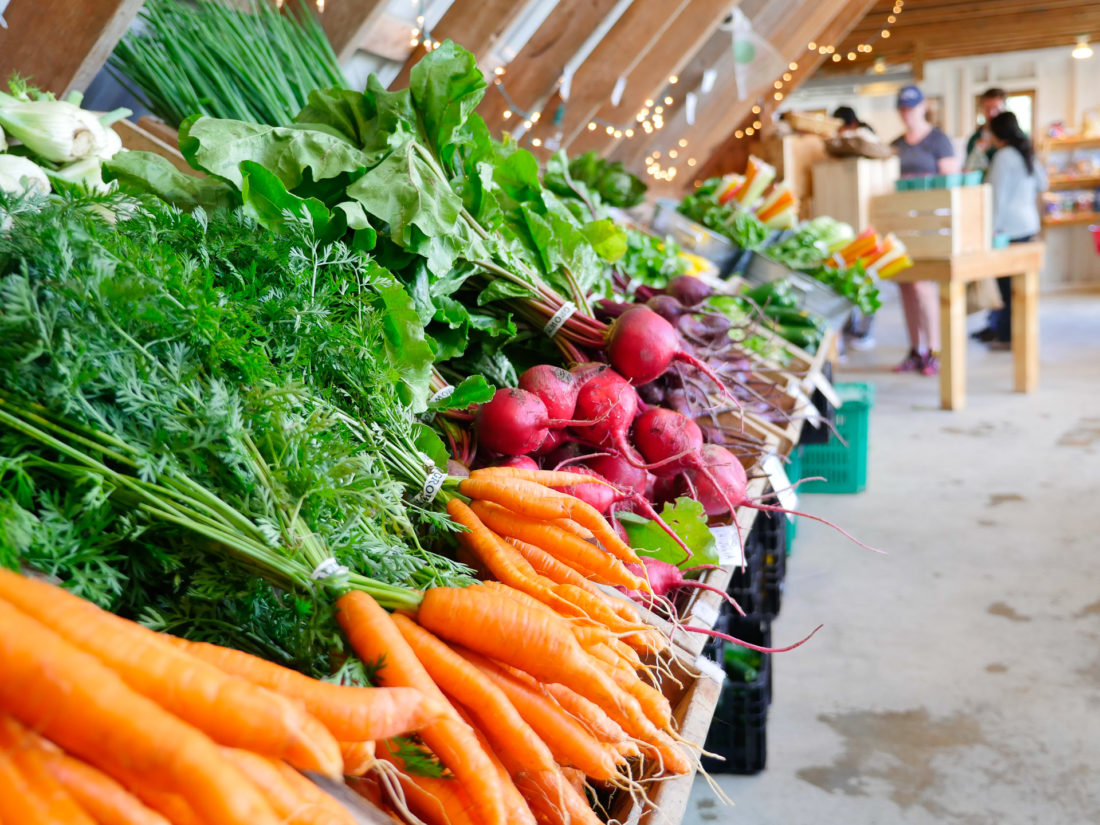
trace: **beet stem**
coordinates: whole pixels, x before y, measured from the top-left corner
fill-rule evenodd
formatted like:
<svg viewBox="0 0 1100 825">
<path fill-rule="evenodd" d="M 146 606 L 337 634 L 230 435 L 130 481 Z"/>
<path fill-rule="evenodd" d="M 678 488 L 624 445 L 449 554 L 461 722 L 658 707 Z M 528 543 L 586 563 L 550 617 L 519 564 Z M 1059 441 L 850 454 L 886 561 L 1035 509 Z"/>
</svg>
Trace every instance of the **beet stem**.
<svg viewBox="0 0 1100 825">
<path fill-rule="evenodd" d="M 777 506 L 767 505 L 746 501 L 743 504 L 754 509 L 770 512 L 776 512 L 804 517 L 827 525 L 863 548 L 881 555 L 889 555 L 884 551 L 873 547 L 864 543 L 837 525 L 821 517 L 802 512 L 785 509 Z"/>
<path fill-rule="evenodd" d="M 687 625 L 678 625 L 679 629 L 690 632 L 700 633 L 725 640 L 742 647 L 764 653 L 783 653 L 794 649 L 804 644 L 818 632 L 824 625 L 819 625 L 803 639 L 789 646 L 780 648 L 771 648 L 759 646 L 718 631 Z"/>
</svg>

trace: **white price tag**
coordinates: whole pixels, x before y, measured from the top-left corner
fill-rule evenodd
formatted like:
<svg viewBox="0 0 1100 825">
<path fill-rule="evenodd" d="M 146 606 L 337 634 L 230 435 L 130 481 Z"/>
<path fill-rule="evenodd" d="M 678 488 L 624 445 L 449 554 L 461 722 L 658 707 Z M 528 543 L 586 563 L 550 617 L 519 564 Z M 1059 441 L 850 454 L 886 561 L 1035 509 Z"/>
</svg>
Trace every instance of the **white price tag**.
<svg viewBox="0 0 1100 825">
<path fill-rule="evenodd" d="M 329 557 L 320 562 L 315 568 L 311 574 L 310 578 L 314 580 L 322 580 L 348 574 L 351 570 L 341 564 L 333 557 Z"/>
<path fill-rule="evenodd" d="M 719 565 L 725 567 L 743 567 L 745 560 L 742 546 L 736 527 L 732 525 L 710 528 L 715 539 Z"/>
<path fill-rule="evenodd" d="M 547 322 L 544 327 L 544 333 L 550 338 L 554 338 L 559 331 L 577 310 L 576 306 L 571 302 L 566 302 L 561 306 Z"/>
<path fill-rule="evenodd" d="M 454 385 L 446 385 L 433 394 L 429 399 L 428 403 L 431 404 L 447 399 L 454 393 L 455 389 Z"/>
<path fill-rule="evenodd" d="M 772 489 L 777 495 L 779 506 L 786 510 L 793 510 L 798 508 L 798 498 L 796 492 L 791 488 L 791 484 L 784 467 L 778 456 L 771 454 L 764 459 L 761 466 L 768 477 Z M 789 520 L 794 516 L 788 515 Z"/>
<path fill-rule="evenodd" d="M 833 385 L 823 373 L 819 371 L 814 373 L 812 377 L 811 382 L 815 388 L 822 392 L 829 404 L 836 408 L 840 408 L 843 403 L 836 391 Z"/>
<path fill-rule="evenodd" d="M 815 429 L 820 428 L 823 422 L 820 412 L 812 402 L 812 401 L 800 387 L 794 387 L 793 392 L 796 399 L 796 404 L 795 411 L 804 415 L 807 423 Z"/>
<path fill-rule="evenodd" d="M 414 502 L 420 504 L 429 504 L 434 500 L 447 476 L 447 475 L 434 467 L 429 473 L 424 483 L 422 491 L 414 498 Z"/>
<path fill-rule="evenodd" d="M 694 662 L 696 668 L 700 673 L 721 684 L 725 678 L 725 673 L 722 667 L 716 663 L 700 654 Z"/>
<path fill-rule="evenodd" d="M 709 629 L 713 629 L 719 617 L 719 611 L 714 605 L 700 600 L 693 607 L 689 618 L 691 624 Z"/>
</svg>

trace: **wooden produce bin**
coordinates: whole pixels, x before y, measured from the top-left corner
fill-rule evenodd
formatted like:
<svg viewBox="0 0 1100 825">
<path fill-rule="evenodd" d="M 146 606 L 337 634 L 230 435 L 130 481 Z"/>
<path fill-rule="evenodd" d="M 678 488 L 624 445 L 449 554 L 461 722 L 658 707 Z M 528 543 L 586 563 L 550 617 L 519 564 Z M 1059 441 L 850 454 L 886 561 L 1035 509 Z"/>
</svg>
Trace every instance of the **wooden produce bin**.
<svg viewBox="0 0 1100 825">
<path fill-rule="evenodd" d="M 923 190 L 909 190 L 880 195 L 872 198 L 870 218 L 879 234 L 894 233 L 905 245 L 913 260 L 945 259 L 958 255 L 989 251 L 992 244 L 992 206 L 990 185 L 983 184 L 978 186 Z"/>
<path fill-rule="evenodd" d="M 693 660 L 680 650 L 670 657 L 668 663 L 675 680 L 666 676 L 661 685 L 662 692 L 670 701 L 679 734 L 687 742 L 702 749 L 721 692 L 722 678 L 717 667 L 697 669 Z M 682 821 L 686 810 L 695 776 L 693 771 L 683 775 L 666 777 L 654 783 L 648 783 L 645 797 L 641 799 L 619 792 L 609 801 L 608 810 L 612 821 L 627 825 L 673 825 Z"/>
<path fill-rule="evenodd" d="M 828 159 L 816 163 L 812 168 L 813 194 L 811 213 L 813 217 L 828 216 L 849 224 L 858 232 L 873 224 L 871 216 L 871 202 L 873 197 L 893 192 L 895 183 L 900 175 L 898 157 L 881 159 L 861 158 Z"/>
<path fill-rule="evenodd" d="M 761 147 L 761 158 L 776 167 L 778 180 L 785 181 L 795 196 L 800 200 L 799 218 L 808 218 L 809 209 L 808 205 L 813 193 L 812 167 L 827 157 L 824 138 L 816 134 L 794 134 L 781 137 L 772 137 L 765 140 Z"/>
</svg>

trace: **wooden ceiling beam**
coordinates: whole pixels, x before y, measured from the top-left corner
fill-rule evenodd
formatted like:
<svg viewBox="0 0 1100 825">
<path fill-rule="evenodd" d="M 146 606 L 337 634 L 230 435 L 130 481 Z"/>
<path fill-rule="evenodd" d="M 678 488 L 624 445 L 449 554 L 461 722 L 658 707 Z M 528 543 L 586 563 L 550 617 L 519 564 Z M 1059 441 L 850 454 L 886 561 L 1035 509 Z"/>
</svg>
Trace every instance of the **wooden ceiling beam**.
<svg viewBox="0 0 1100 825">
<path fill-rule="evenodd" d="M 556 122 L 557 101 L 553 101 L 543 110 L 540 120 L 531 131 L 531 136 L 544 140 L 560 130 L 562 134 L 562 144 L 566 145 L 583 129 L 602 104 L 608 101 L 619 77 L 628 75 L 660 39 L 671 22 L 689 4 L 691 0 L 633 0 L 624 12 L 575 71 L 571 84 L 571 93 L 562 112 L 561 123 Z"/>
<path fill-rule="evenodd" d="M 565 66 L 589 36 L 603 21 L 616 4 L 614 0 L 559 0 L 553 11 L 510 63 L 503 78 L 504 87 L 517 106 L 527 111 L 541 110 L 544 102 L 551 96 Z M 486 121 L 491 131 L 499 134 L 507 124 L 503 113 L 510 108 L 499 88 L 491 85 L 478 111 Z"/>
<path fill-rule="evenodd" d="M 350 58 L 359 47 L 366 34 L 383 12 L 387 4 L 384 0 L 336 0 L 327 4 L 325 11 L 317 16 L 340 62 L 344 62 Z"/>
<path fill-rule="evenodd" d="M 695 56 L 713 36 L 718 27 L 737 3 L 730 0 L 693 0 L 689 7 L 685 7 L 669 25 L 658 42 L 635 67 L 627 77 L 625 90 L 618 106 L 605 101 L 590 119 L 636 126 L 635 116 L 644 106 L 646 100 L 654 100 L 665 90 L 669 77 L 677 76 L 676 90 L 691 88 L 687 86 L 688 77 L 679 77 Z M 602 129 L 591 131 L 583 129 L 567 144 L 569 154 L 581 154 L 590 150 L 605 154 L 623 138 L 616 138 Z"/>
<path fill-rule="evenodd" d="M 687 124 L 686 114 L 681 105 L 666 119 L 666 126 L 651 143 L 633 149 L 625 159 L 630 167 L 636 170 L 651 151 L 658 150 L 666 159 L 670 150 L 692 157 L 704 165 L 714 151 L 749 113 L 756 100 L 770 88 L 762 85 L 740 98 L 738 92 L 732 50 L 728 48 L 716 67 L 720 79 L 712 92 L 699 98 L 694 125 Z M 873 0 L 797 0 L 796 6 L 789 3 L 767 3 L 751 18 L 755 32 L 770 42 L 785 61 L 796 60 L 804 55 L 807 42 L 816 38 L 851 5 L 858 4 L 858 10 L 852 12 L 847 19 L 851 25 L 860 18 Z M 692 179 L 684 173 L 674 184 L 678 188 Z M 679 139 L 687 140 L 687 147 L 680 148 Z M 757 79 L 763 85 L 771 80 Z"/>
<path fill-rule="evenodd" d="M 454 0 L 436 26 L 432 27 L 429 33 L 434 42 L 450 39 L 475 55 L 479 63 L 483 61 L 502 35 L 532 1 L 518 2 L 514 0 Z M 427 53 L 422 43 L 413 48 L 401 71 L 391 83 L 389 88 L 404 88 L 408 86 L 410 69 Z"/>
<path fill-rule="evenodd" d="M 84 90 L 102 66 L 142 6 L 142 0 L 87 0 L 77 3 L 66 0 L 36 0 L 12 3 L 4 13 L 8 28 L 0 27 L 0 79 L 6 80 L 14 71 L 28 78 L 34 85 L 60 95 L 72 89 Z"/>
</svg>

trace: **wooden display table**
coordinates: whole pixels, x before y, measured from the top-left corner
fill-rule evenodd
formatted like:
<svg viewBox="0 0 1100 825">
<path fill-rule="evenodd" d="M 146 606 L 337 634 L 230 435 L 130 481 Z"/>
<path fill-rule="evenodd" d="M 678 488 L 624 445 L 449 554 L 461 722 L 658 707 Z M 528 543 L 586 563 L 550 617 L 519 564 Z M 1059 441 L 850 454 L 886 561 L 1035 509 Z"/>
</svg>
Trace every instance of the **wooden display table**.
<svg viewBox="0 0 1100 825">
<path fill-rule="evenodd" d="M 1014 388 L 1016 392 L 1034 392 L 1038 382 L 1038 308 L 1039 274 L 1046 244 L 1035 242 L 1011 245 L 1007 248 L 956 255 L 949 258 L 917 260 L 912 267 L 890 279 L 897 282 L 933 281 L 939 283 L 942 343 L 940 384 L 942 408 L 956 411 L 966 406 L 966 309 L 965 286 L 968 282 L 1003 276 L 1012 277 L 1012 349 L 1015 367 Z"/>
</svg>

